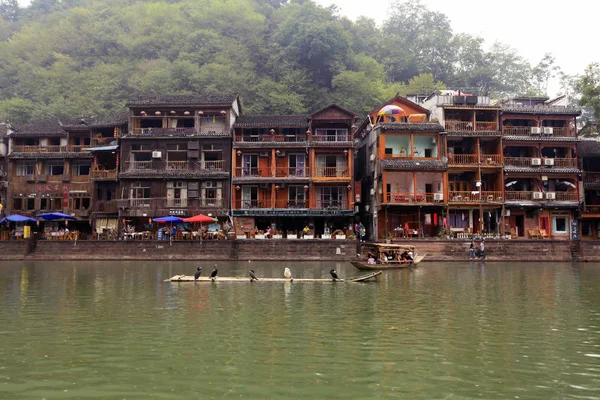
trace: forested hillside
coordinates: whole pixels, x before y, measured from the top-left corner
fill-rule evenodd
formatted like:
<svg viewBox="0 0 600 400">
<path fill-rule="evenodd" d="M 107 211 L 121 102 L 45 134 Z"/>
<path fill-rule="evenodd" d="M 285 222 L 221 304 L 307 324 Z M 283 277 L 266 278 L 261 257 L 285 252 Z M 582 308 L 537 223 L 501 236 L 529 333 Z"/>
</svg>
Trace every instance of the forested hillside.
<svg viewBox="0 0 600 400">
<path fill-rule="evenodd" d="M 497 97 L 544 90 L 543 82 L 553 64 L 546 68 L 532 67 L 512 49 L 501 44 L 485 45 L 480 38 L 452 31 L 448 18 L 443 14 L 429 10 L 418 1 L 398 1 L 391 10 L 381 10 L 386 20 L 381 26 L 366 18 L 351 21 L 339 15 L 335 9 L 321 7 L 309 0 L 34 0 L 28 8 L 19 8 L 15 0 L 0 0 L 0 118 L 20 122 L 48 117 L 103 116 L 122 109 L 127 99 L 140 93 L 241 93 L 245 113 L 303 113 L 334 102 L 363 115 L 374 106 L 398 93 L 425 93 L 444 86 L 468 88 Z"/>
</svg>

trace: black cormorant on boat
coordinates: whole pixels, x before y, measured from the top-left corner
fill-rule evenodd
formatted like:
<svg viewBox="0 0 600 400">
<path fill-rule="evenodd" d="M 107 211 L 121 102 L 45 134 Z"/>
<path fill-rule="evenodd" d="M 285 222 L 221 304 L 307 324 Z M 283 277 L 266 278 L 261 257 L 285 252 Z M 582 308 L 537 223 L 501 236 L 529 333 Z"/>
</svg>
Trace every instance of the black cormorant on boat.
<svg viewBox="0 0 600 400">
<path fill-rule="evenodd" d="M 331 268 L 330 273 L 334 281 L 338 280 L 339 278 L 335 270 L 336 269 L 332 269 Z"/>
<path fill-rule="evenodd" d="M 218 269 L 216 263 L 214 267 L 214 268 L 210 276 L 210 278 L 214 280 L 215 279 L 216 279 L 218 273 Z"/>
<path fill-rule="evenodd" d="M 249 274 L 251 278 L 251 282 L 257 280 L 259 279 L 256 276 L 254 271 L 253 270 L 249 270 Z"/>
<path fill-rule="evenodd" d="M 203 267 L 198 267 L 196 273 L 195 271 L 194 280 L 195 281 L 201 276 L 202 268 Z"/>
</svg>

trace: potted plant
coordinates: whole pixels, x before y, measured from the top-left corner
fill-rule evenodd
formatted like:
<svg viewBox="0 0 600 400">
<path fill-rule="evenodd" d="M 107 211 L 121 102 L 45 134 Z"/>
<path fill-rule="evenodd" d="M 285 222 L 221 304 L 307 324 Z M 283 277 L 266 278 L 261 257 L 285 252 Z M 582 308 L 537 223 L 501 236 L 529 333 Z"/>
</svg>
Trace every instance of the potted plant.
<svg viewBox="0 0 600 400">
<path fill-rule="evenodd" d="M 289 239 L 298 239 L 298 237 L 297 233 L 293 233 L 287 232 L 286 236 L 288 240 Z"/>
<path fill-rule="evenodd" d="M 282 232 L 280 231 L 275 231 L 273 235 L 272 236 L 273 239 L 282 239 L 283 237 Z"/>
</svg>

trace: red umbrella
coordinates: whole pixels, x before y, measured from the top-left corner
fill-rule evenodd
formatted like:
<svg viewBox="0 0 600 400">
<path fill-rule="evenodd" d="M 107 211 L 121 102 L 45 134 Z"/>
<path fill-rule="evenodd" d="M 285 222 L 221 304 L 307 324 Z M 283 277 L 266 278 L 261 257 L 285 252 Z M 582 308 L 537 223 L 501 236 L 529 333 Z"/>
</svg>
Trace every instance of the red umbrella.
<svg viewBox="0 0 600 400">
<path fill-rule="evenodd" d="M 183 219 L 184 222 L 193 223 L 203 223 L 216 222 L 216 219 L 202 214 L 199 214 L 192 217 Z"/>
</svg>

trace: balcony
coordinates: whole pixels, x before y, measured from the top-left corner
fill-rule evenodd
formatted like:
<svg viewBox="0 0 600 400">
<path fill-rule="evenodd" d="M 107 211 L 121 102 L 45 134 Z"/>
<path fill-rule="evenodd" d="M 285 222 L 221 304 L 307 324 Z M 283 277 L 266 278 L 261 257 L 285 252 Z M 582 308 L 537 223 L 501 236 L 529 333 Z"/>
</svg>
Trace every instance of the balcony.
<svg viewBox="0 0 600 400">
<path fill-rule="evenodd" d="M 576 202 L 580 201 L 579 200 L 579 194 L 576 192 L 554 192 L 555 194 L 555 201 Z"/>
<path fill-rule="evenodd" d="M 448 157 L 448 164 L 451 165 L 477 165 L 478 163 L 478 155 L 476 154 L 449 154 Z"/>
<path fill-rule="evenodd" d="M 196 133 L 196 129 L 192 127 L 186 128 L 135 128 L 130 130 L 127 136 L 141 137 L 180 136 L 187 136 L 192 135 Z"/>
<path fill-rule="evenodd" d="M 205 161 L 199 162 L 201 169 L 205 170 L 218 172 L 221 171 L 225 171 L 224 166 L 224 160 L 216 160 L 212 161 Z"/>
<path fill-rule="evenodd" d="M 89 147 L 96 147 L 107 146 L 114 142 L 116 143 L 116 138 L 112 137 L 102 137 L 100 138 L 93 138 L 91 139 L 91 143 Z"/>
<path fill-rule="evenodd" d="M 458 191 L 449 191 L 449 203 L 502 203 L 504 198 L 502 192 L 503 191 L 484 191 L 480 192 Z"/>
<path fill-rule="evenodd" d="M 587 187 L 600 187 L 600 172 L 586 172 L 584 176 L 584 185 Z"/>
<path fill-rule="evenodd" d="M 126 170 L 130 171 L 147 170 L 151 170 L 152 168 L 152 161 L 128 161 Z"/>
<path fill-rule="evenodd" d="M 545 201 L 579 202 L 579 196 L 577 192 L 561 192 L 519 191 L 505 191 L 505 198 L 507 202 L 512 201 L 536 201 L 540 202 Z M 554 196 L 553 200 L 550 196 Z"/>
<path fill-rule="evenodd" d="M 246 178 L 261 177 L 271 177 L 271 172 L 270 168 L 264 169 L 256 167 L 239 167 L 235 169 L 235 177 L 242 178 L 242 177 Z"/>
<path fill-rule="evenodd" d="M 313 142 L 346 142 L 353 141 L 353 140 L 351 135 L 345 135 L 341 134 L 339 135 L 319 135 L 315 134 L 310 137 L 310 141 Z"/>
<path fill-rule="evenodd" d="M 189 169 L 189 165 L 188 161 L 167 161 L 166 164 L 166 169 L 169 170 L 187 170 Z"/>
<path fill-rule="evenodd" d="M 341 167 L 317 167 L 315 173 L 316 171 L 315 177 L 322 178 L 350 178 L 349 170 L 347 166 Z"/>
<path fill-rule="evenodd" d="M 309 208 L 308 205 L 308 201 L 306 200 L 290 199 L 284 199 L 282 200 L 276 200 L 276 203 L 275 208 L 282 209 L 304 209 Z"/>
<path fill-rule="evenodd" d="M 573 158 L 546 158 L 514 157 L 504 157 L 504 164 L 507 166 L 522 168 L 541 167 L 568 168 L 572 169 L 577 168 L 577 160 Z"/>
<path fill-rule="evenodd" d="M 265 209 L 272 208 L 272 204 L 270 199 L 255 200 L 251 200 L 237 199 L 236 204 L 236 209 Z"/>
<path fill-rule="evenodd" d="M 502 130 L 503 135 L 508 136 L 523 136 L 552 137 L 570 137 L 575 138 L 577 135 L 575 128 L 565 127 L 522 127 L 504 126 Z M 544 129 L 549 128 L 551 129 Z"/>
<path fill-rule="evenodd" d="M 167 198 L 166 201 L 166 207 L 169 207 L 182 208 L 188 207 L 188 199 L 186 198 Z"/>
<path fill-rule="evenodd" d="M 94 204 L 94 212 L 99 213 L 107 213 L 114 214 L 118 213 L 118 210 L 117 201 L 113 200 L 114 201 L 95 201 Z"/>
<path fill-rule="evenodd" d="M 112 170 L 91 170 L 90 172 L 90 176 L 92 180 L 116 180 L 117 178 L 118 172 L 117 168 Z"/>
<path fill-rule="evenodd" d="M 35 154 L 40 153 L 76 153 L 83 152 L 83 148 L 87 147 L 89 146 L 73 145 L 65 145 L 67 146 L 57 145 L 44 146 L 36 145 L 32 146 L 24 145 L 12 145 L 12 153 L 31 153 Z"/>
<path fill-rule="evenodd" d="M 600 205 L 586 205 L 582 213 L 584 216 L 587 215 L 600 215 Z"/>
<path fill-rule="evenodd" d="M 270 135 L 254 135 L 253 136 L 247 135 L 236 135 L 233 140 L 237 143 L 297 143 L 306 142 L 307 138 L 306 134 L 296 135 Z"/>
<path fill-rule="evenodd" d="M 424 193 L 416 192 L 418 193 L 406 192 L 399 192 L 395 193 L 387 193 L 386 203 L 391 204 L 417 204 L 426 203 L 443 202 L 443 194 L 439 193 Z"/>
<path fill-rule="evenodd" d="M 129 199 L 116 200 L 109 203 L 119 204 L 118 207 L 127 208 L 138 208 L 146 210 L 153 209 L 164 209 L 163 213 L 168 213 L 168 208 L 187 208 L 189 211 L 197 208 L 222 208 L 224 204 L 223 199 L 191 198 L 174 199 L 168 198 L 131 198 Z"/>
<path fill-rule="evenodd" d="M 336 200 L 323 200 L 319 198 L 317 198 L 316 208 L 326 210 L 339 210 L 348 209 L 347 201 L 345 197 L 340 198 L 342 199 Z"/>
<path fill-rule="evenodd" d="M 276 177 L 289 178 L 305 178 L 309 177 L 309 169 L 306 167 L 277 167 L 275 173 L 276 171 Z"/>
<path fill-rule="evenodd" d="M 473 125 L 473 122 L 471 121 L 445 120 L 445 129 L 448 131 L 498 131 L 498 123 L 494 121 L 476 121 Z"/>
</svg>

